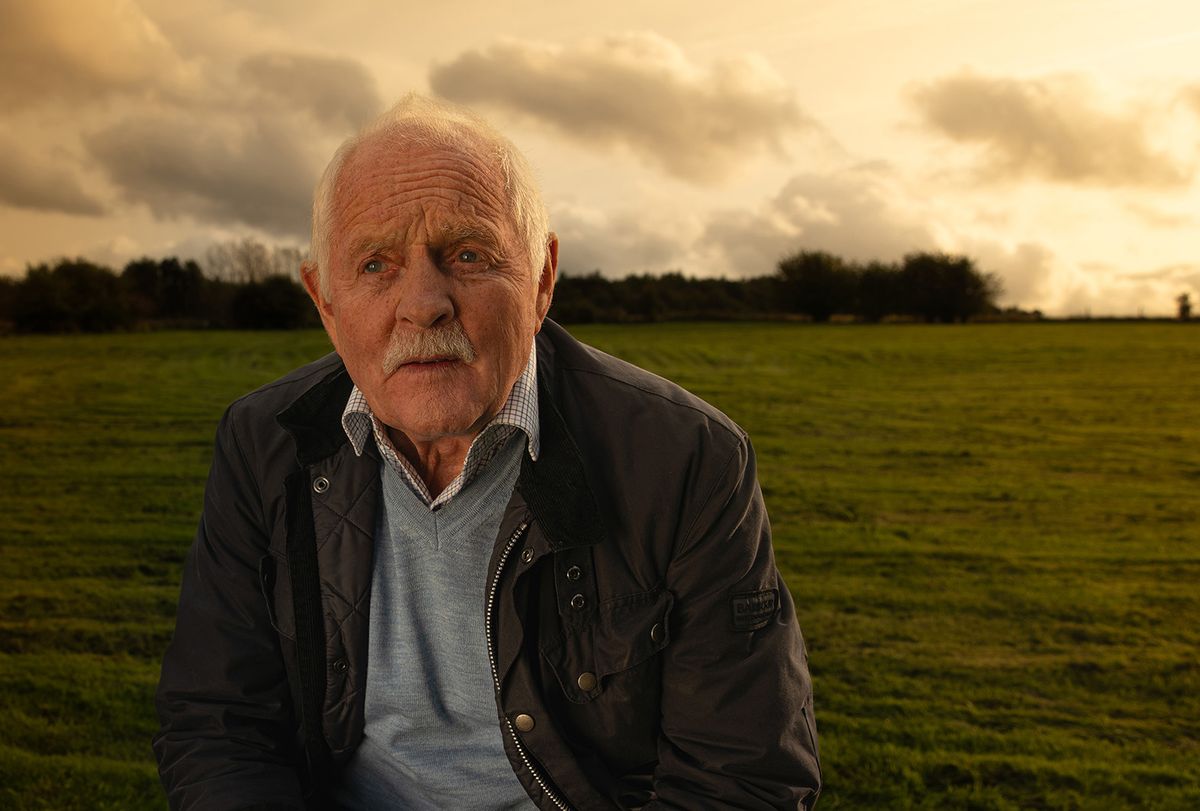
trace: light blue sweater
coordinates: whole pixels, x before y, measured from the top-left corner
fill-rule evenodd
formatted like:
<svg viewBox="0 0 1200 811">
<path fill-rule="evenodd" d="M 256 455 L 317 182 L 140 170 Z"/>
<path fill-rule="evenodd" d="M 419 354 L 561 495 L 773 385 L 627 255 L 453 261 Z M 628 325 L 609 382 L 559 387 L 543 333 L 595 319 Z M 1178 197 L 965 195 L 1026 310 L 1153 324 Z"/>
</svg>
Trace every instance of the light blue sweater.
<svg viewBox="0 0 1200 811">
<path fill-rule="evenodd" d="M 513 773 L 503 749 L 484 630 L 484 607 L 487 566 L 504 511 L 516 483 L 527 436 L 518 430 L 483 470 L 450 501 L 431 512 L 388 464 L 382 467 L 382 514 L 376 533 L 369 630 L 368 672 L 365 701 L 365 738 L 347 768 L 336 801 L 349 809 L 535 809 Z"/>
</svg>

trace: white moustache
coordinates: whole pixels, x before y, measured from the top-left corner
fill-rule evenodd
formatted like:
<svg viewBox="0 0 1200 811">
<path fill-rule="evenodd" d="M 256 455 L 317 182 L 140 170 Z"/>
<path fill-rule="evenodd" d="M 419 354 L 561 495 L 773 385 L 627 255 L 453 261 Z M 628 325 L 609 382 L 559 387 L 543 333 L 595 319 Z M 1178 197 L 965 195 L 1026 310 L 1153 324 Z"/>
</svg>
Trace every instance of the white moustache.
<svg viewBox="0 0 1200 811">
<path fill-rule="evenodd" d="M 460 322 L 452 321 L 446 327 L 409 333 L 394 333 L 387 349 L 383 363 L 384 374 L 389 374 L 406 363 L 433 360 L 457 360 L 467 363 L 473 362 L 476 356 L 476 352 Z"/>
</svg>

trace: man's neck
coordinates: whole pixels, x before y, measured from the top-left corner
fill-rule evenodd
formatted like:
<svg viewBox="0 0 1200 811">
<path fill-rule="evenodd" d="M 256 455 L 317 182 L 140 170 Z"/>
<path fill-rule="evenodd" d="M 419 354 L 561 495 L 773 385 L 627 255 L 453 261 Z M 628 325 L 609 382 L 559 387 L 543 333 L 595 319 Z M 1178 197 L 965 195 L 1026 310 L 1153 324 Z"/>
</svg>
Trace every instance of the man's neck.
<svg viewBox="0 0 1200 811">
<path fill-rule="evenodd" d="M 475 434 L 440 437 L 429 441 L 414 441 L 401 432 L 389 427 L 388 435 L 396 450 L 407 459 L 428 489 L 431 497 L 436 498 L 454 479 L 462 471 Z"/>
</svg>

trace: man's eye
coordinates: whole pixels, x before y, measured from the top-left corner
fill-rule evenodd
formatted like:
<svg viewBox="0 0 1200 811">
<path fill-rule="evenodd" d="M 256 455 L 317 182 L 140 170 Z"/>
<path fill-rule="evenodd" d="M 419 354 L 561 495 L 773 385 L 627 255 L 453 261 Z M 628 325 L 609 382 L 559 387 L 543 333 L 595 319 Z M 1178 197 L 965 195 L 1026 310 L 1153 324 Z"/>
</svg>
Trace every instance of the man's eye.
<svg viewBox="0 0 1200 811">
<path fill-rule="evenodd" d="M 456 258 L 458 262 L 469 263 L 478 263 L 483 261 L 481 255 L 476 251 L 467 249 L 459 252 Z"/>
<path fill-rule="evenodd" d="M 385 267 L 382 260 L 373 259 L 375 260 L 370 260 L 365 263 L 362 268 L 363 272 L 369 274 L 374 274 L 382 272 Z"/>
</svg>

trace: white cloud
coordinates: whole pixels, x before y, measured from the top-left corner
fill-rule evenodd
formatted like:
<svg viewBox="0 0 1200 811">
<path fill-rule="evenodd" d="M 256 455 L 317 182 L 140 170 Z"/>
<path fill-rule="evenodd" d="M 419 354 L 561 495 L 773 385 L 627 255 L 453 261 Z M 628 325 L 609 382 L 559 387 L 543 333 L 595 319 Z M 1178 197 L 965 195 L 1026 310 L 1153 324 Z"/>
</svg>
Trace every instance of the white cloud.
<svg viewBox="0 0 1200 811">
<path fill-rule="evenodd" d="M 1141 282 L 1148 281 L 1161 282 L 1172 287 L 1200 290 L 1200 263 L 1186 262 L 1177 262 L 1145 271 L 1126 273 L 1118 276 L 1122 281 Z"/>
<path fill-rule="evenodd" d="M 1193 214 L 1178 212 L 1135 201 L 1131 201 L 1125 204 L 1125 209 L 1145 224 L 1154 228 L 1171 230 L 1175 229 L 1194 228 L 1198 221 Z"/>
<path fill-rule="evenodd" d="M 1186 185 L 1191 180 L 1192 168 L 1154 145 L 1146 106 L 1130 106 L 1116 111 L 1102 105 L 1091 82 L 1079 76 L 1054 76 L 1036 79 L 994 78 L 965 73 L 918 86 L 911 91 L 911 99 L 928 128 L 953 141 L 979 147 L 978 164 L 984 178 L 1004 180 L 1020 177 L 1034 177 L 1065 183 L 1123 186 L 1169 187 Z"/>
<path fill-rule="evenodd" d="M 706 247 L 724 260 L 734 276 L 756 276 L 773 272 L 779 259 L 798 250 L 825 250 L 853 260 L 897 260 L 910 251 L 934 248 L 937 243 L 923 207 L 885 164 L 864 164 L 829 174 L 805 173 L 793 176 L 775 196 L 755 210 L 746 209 L 719 211 L 710 217 L 703 238 Z"/>
<path fill-rule="evenodd" d="M 695 228 L 687 222 L 672 221 L 669 216 L 650 221 L 629 211 L 610 213 L 590 208 L 560 204 L 552 208 L 551 221 L 560 241 L 560 272 L 571 275 L 580 275 L 598 270 L 605 276 L 622 277 L 634 273 L 658 273 L 670 269 L 695 271 L 680 264 L 688 254 Z"/>
<path fill-rule="evenodd" d="M 382 108 L 374 78 L 359 61 L 346 57 L 276 48 L 243 56 L 250 39 L 240 42 L 241 53 L 216 52 L 220 40 L 200 38 L 191 44 L 209 46 L 183 55 L 139 4 L 126 0 L 99 3 L 50 0 L 28 3 L 0 0 L 0 100 L 18 113 L 9 123 L 14 136 L 0 135 L 0 202 L 18 208 L 79 214 L 123 213 L 117 203 L 145 208 L 159 219 L 191 218 L 201 225 L 245 226 L 279 236 L 302 238 L 307 234 L 311 190 L 334 145 Z M 83 184 L 103 178 L 112 184 L 104 195 Z M 242 20 L 237 10 L 219 9 L 221 16 Z"/>
<path fill-rule="evenodd" d="M 1013 305 L 1028 309 L 1046 309 L 1052 291 L 1057 262 L 1055 255 L 1045 246 L 1037 243 L 1025 242 L 1009 247 L 992 240 L 968 240 L 960 251 L 975 260 L 981 272 L 994 272 L 1000 280 L 1003 288 L 998 302 L 1004 305 Z"/>
<path fill-rule="evenodd" d="M 0 100 L 10 108 L 68 102 L 88 103 L 112 94 L 159 88 L 186 81 L 189 71 L 158 28 L 132 0 L 110 0 L 106 2 L 74 2 L 70 0 L 0 0 Z"/>
<path fill-rule="evenodd" d="M 740 163 L 760 152 L 780 153 L 789 136 L 818 128 L 799 106 L 790 87 L 765 61 L 755 56 L 741 56 L 702 66 L 692 61 L 675 43 L 655 33 L 639 32 L 592 39 L 570 46 L 506 39 L 483 49 L 468 51 L 430 71 L 430 84 L 435 92 L 453 101 L 504 110 L 547 126 L 565 138 L 590 147 L 628 150 L 677 178 L 704 183 L 725 177 Z"/>
<path fill-rule="evenodd" d="M 1178 262 L 1141 271 L 1128 272 L 1108 262 L 1084 262 L 1075 267 L 1063 269 L 1056 278 L 1049 312 L 1066 316 L 1132 316 L 1141 315 L 1154 317 L 1173 316 L 1176 312 L 1178 296 L 1183 293 L 1191 294 L 1194 305 L 1200 290 L 1200 265 L 1189 262 Z"/>
<path fill-rule="evenodd" d="M 281 52 L 270 52 L 251 55 L 239 66 L 239 76 L 259 92 L 255 96 L 254 105 L 264 104 L 296 112 L 305 111 L 324 126 L 335 131 L 354 132 L 381 111 L 382 105 L 373 78 L 362 64 L 350 59 L 322 55 Z"/>
<path fill-rule="evenodd" d="M 78 178 L 78 161 L 61 151 L 36 150 L 23 141 L 0 131 L 0 203 L 20 208 L 44 211 L 56 211 L 70 214 L 99 215 L 105 213 L 105 206 L 95 195 L 84 189 Z"/>
<path fill-rule="evenodd" d="M 131 260 L 150 253 L 139 241 L 126 234 L 120 234 L 106 240 L 81 253 L 88 259 L 99 264 L 112 268 L 118 272 Z"/>
<path fill-rule="evenodd" d="M 198 127 L 191 115 L 179 111 L 132 116 L 89 137 L 88 148 L 128 202 L 147 206 L 156 217 L 169 219 L 184 216 L 219 224 L 244 224 L 281 235 L 301 237 L 308 231 L 308 205 L 319 168 L 319 158 L 310 153 L 291 122 L 268 117 L 258 120 L 212 114 Z"/>
</svg>

